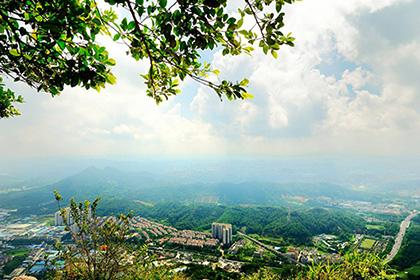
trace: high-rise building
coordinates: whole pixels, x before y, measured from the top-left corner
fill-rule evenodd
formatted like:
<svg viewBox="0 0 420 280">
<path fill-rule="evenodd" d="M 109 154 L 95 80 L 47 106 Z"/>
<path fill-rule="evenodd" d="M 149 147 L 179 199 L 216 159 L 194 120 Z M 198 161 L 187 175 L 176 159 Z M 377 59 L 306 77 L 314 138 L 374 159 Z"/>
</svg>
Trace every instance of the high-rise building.
<svg viewBox="0 0 420 280">
<path fill-rule="evenodd" d="M 212 234 L 213 238 L 215 238 L 219 239 L 222 243 L 223 245 L 227 245 L 231 244 L 232 240 L 232 225 L 230 224 L 216 223 L 212 223 Z"/>
<path fill-rule="evenodd" d="M 70 208 L 68 207 L 63 210 L 65 211 L 64 218 L 60 210 L 55 213 L 55 226 L 64 226 L 66 222 L 68 224 L 66 225 L 71 225 L 73 222 L 73 220 L 70 213 Z"/>
<path fill-rule="evenodd" d="M 71 212 L 70 207 L 67 207 L 63 209 L 65 213 L 64 214 L 64 218 L 60 210 L 55 213 L 55 226 L 62 226 L 66 225 L 71 226 L 74 224 L 74 221 L 72 216 L 70 212 Z M 89 219 L 93 217 L 92 216 L 91 210 L 89 207 L 88 217 Z"/>
</svg>

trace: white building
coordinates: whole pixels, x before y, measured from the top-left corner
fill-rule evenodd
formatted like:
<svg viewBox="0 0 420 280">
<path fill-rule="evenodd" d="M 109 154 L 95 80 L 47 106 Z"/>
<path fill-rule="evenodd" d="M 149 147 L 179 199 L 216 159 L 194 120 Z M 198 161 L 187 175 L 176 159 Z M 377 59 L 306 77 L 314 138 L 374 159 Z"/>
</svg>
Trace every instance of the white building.
<svg viewBox="0 0 420 280">
<path fill-rule="evenodd" d="M 64 216 L 66 217 L 63 217 L 61 210 L 57 211 L 55 214 L 55 226 L 63 226 L 65 225 L 65 221 L 66 220 L 67 225 L 69 225 L 73 224 L 73 220 L 70 213 L 70 208 L 68 207 L 63 209 L 65 213 L 64 212 Z"/>
<path fill-rule="evenodd" d="M 219 239 L 222 243 L 223 245 L 227 245 L 231 244 L 232 240 L 232 225 L 230 224 L 216 223 L 212 223 L 212 234 L 213 238 L 215 238 Z"/>
<path fill-rule="evenodd" d="M 64 214 L 64 218 L 61 211 L 60 210 L 55 213 L 55 226 L 63 226 L 67 225 L 71 228 L 74 223 L 73 217 L 72 217 L 70 208 L 68 207 L 67 207 L 63 209 L 65 213 Z M 89 208 L 88 218 L 91 219 L 92 217 L 91 209 Z"/>
</svg>

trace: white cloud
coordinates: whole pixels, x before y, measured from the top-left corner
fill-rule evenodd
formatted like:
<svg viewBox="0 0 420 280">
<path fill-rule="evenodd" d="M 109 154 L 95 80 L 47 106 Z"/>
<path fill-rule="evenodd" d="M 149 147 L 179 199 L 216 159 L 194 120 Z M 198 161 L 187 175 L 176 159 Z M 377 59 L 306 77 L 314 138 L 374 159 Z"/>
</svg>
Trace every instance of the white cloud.
<svg viewBox="0 0 420 280">
<path fill-rule="evenodd" d="M 365 70 L 361 67 L 359 67 L 352 71 L 347 69 L 343 72 L 342 77 L 343 82 L 352 87 L 353 89 L 358 90 L 362 88 L 373 80 L 373 76 L 370 72 Z"/>
<path fill-rule="evenodd" d="M 420 128 L 419 115 L 413 104 L 418 97 L 420 87 L 405 87 L 395 78 L 388 78 L 388 75 L 401 76 L 395 68 L 407 66 L 402 64 L 407 57 L 416 61 L 419 47 L 413 43 L 394 49 L 375 50 L 368 50 L 372 58 L 376 57 L 375 53 L 381 53 L 380 64 L 386 71 L 367 70 L 365 65 L 360 65 L 367 50 L 360 48 L 359 42 L 364 34 L 359 31 L 361 27 L 354 24 L 354 18 L 364 14 L 374 17 L 384 9 L 392 9 L 394 5 L 411 2 L 406 1 L 306 1 L 290 9 L 288 16 L 289 27 L 298 38 L 296 47 L 292 49 L 282 48 L 279 60 L 273 60 L 258 53 L 248 60 L 226 57 L 216 53 L 214 63 L 226 69 L 229 75 L 236 78 L 245 71 L 250 71 L 251 91 L 256 97 L 252 102 L 258 110 L 254 110 L 253 118 L 260 120 L 241 133 L 241 141 L 253 139 L 259 143 L 265 143 L 264 147 L 274 153 L 286 153 L 294 151 L 293 144 L 299 145 L 301 151 L 326 153 L 330 152 L 365 153 L 393 153 L 388 146 L 404 146 L 407 133 L 412 133 L 413 138 L 419 137 L 419 133 L 413 133 L 416 128 Z M 324 62 L 341 63 L 333 60 L 336 53 L 357 67 L 334 71 L 335 76 L 324 76 L 317 67 Z M 214 109 L 213 104 L 208 102 L 207 98 L 197 97 L 194 102 L 200 101 L 200 112 L 207 112 L 207 121 L 211 121 L 211 116 L 220 113 L 220 108 Z M 260 152 L 261 144 L 254 144 L 254 152 Z M 418 153 L 417 144 L 411 147 L 411 152 Z M 371 92 L 371 86 L 377 87 L 379 92 Z M 235 121 L 235 114 L 243 114 L 236 111 L 230 118 Z M 411 34 L 415 41 L 415 34 Z M 398 152 L 402 149 L 393 149 Z M 372 142 L 376 145 L 373 149 Z"/>
</svg>

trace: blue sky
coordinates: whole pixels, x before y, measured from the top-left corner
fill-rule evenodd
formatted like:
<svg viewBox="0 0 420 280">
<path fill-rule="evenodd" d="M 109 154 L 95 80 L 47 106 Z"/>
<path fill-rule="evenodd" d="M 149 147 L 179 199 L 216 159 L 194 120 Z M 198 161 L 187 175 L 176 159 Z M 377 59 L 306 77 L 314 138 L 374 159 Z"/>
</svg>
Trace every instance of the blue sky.
<svg viewBox="0 0 420 280">
<path fill-rule="evenodd" d="M 120 45 L 106 44 L 118 63 L 115 71 L 119 82 L 98 93 L 68 87 L 61 96 L 54 98 L 18 84 L 8 83 L 11 88 L 24 95 L 26 103 L 20 106 L 23 115 L 14 119 L 0 120 L 0 153 L 5 157 L 60 156 L 204 156 L 230 156 L 351 155 L 420 155 L 420 78 L 420 18 L 417 13 L 420 9 L 420 1 L 398 0 L 305 0 L 288 7 L 285 30 L 292 32 L 297 39 L 295 48 L 283 48 L 277 60 L 257 52 L 253 56 L 225 57 L 218 52 L 204 56 L 223 72 L 221 77 L 236 80 L 248 77 L 250 81 L 250 91 L 255 97 L 249 101 L 221 102 L 214 93 L 189 81 L 184 84 L 182 94 L 159 106 L 145 95 L 145 87 L 139 75 L 145 71 L 146 65 L 135 62 L 126 56 Z"/>
</svg>

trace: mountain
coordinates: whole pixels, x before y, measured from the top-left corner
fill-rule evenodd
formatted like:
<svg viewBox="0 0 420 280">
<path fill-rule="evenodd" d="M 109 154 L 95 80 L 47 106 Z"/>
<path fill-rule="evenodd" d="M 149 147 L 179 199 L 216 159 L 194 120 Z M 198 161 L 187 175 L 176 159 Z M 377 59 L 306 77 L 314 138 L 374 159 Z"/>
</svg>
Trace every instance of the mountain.
<svg viewBox="0 0 420 280">
<path fill-rule="evenodd" d="M 4 194 L 0 195 L 0 205 L 7 208 L 17 208 L 22 213 L 28 214 L 45 213 L 54 211 L 56 207 L 53 195 L 53 190 L 58 190 L 67 202 L 72 196 L 78 200 L 91 199 L 98 197 L 130 201 L 152 202 L 207 203 L 233 205 L 281 205 L 289 202 L 290 197 L 298 197 L 306 199 L 322 197 L 328 197 L 336 199 L 363 200 L 374 200 L 379 199 L 377 195 L 365 191 L 355 190 L 348 187 L 327 183 L 309 183 L 305 182 L 283 183 L 264 182 L 216 183 L 185 183 L 177 178 L 162 178 L 158 175 L 140 171 L 123 171 L 113 168 L 102 168 L 90 167 L 79 173 L 59 181 L 57 183 L 34 189 Z"/>
<path fill-rule="evenodd" d="M 23 191 L 4 194 L 0 196 L 0 204 L 6 208 L 17 208 L 21 213 L 32 214 L 50 212 L 55 210 L 56 206 L 53 194 L 53 190 L 58 190 L 66 201 L 73 197 L 78 200 L 93 199 L 97 197 L 111 197 L 119 198 L 124 197 L 129 197 L 133 189 L 146 189 L 156 183 L 151 174 L 141 172 L 135 173 L 125 173 L 117 169 L 111 168 L 107 168 L 99 169 L 94 167 L 90 167 L 79 173 L 47 186 Z"/>
</svg>

